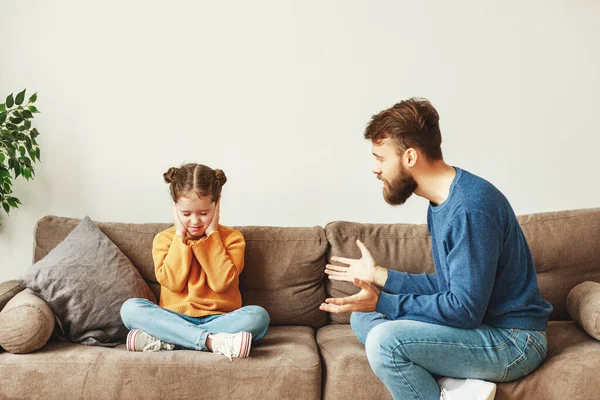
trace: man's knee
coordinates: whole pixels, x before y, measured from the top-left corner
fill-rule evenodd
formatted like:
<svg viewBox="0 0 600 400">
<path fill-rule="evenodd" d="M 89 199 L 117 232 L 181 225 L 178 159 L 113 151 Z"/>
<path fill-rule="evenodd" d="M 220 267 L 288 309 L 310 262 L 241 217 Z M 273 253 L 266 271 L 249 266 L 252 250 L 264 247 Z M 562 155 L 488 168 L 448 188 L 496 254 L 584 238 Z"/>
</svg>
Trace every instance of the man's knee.
<svg viewBox="0 0 600 400">
<path fill-rule="evenodd" d="M 385 368 L 393 363 L 396 364 L 409 361 L 404 353 L 404 349 L 402 345 L 402 341 L 398 336 L 397 324 L 391 323 L 383 323 L 374 327 L 369 333 L 366 339 L 365 348 L 368 360 L 374 372 L 377 374 L 380 369 Z"/>
<path fill-rule="evenodd" d="M 350 319 L 350 324 L 353 331 L 361 343 L 365 344 L 368 335 L 372 328 L 390 320 L 381 314 L 376 312 L 352 312 Z"/>
</svg>

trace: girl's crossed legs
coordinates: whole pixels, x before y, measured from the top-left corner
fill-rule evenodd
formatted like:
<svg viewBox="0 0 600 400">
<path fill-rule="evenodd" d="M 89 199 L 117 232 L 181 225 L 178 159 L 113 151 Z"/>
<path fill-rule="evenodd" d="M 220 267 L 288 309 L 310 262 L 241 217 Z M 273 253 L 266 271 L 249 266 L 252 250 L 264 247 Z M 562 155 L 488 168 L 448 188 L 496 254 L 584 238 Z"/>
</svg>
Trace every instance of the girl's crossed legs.
<svg viewBox="0 0 600 400">
<path fill-rule="evenodd" d="M 256 342 L 264 337 L 267 331 L 270 320 L 268 313 L 261 306 L 246 306 L 234 311 L 224 314 L 213 315 L 202 317 L 192 317 L 174 312 L 161 307 L 145 299 L 133 298 L 126 301 L 121 308 L 121 317 L 126 327 L 131 330 L 140 329 L 165 342 L 184 348 L 207 351 L 206 342 L 209 334 L 226 333 L 236 333 L 242 331 L 250 332 L 252 336 L 252 342 Z"/>
</svg>

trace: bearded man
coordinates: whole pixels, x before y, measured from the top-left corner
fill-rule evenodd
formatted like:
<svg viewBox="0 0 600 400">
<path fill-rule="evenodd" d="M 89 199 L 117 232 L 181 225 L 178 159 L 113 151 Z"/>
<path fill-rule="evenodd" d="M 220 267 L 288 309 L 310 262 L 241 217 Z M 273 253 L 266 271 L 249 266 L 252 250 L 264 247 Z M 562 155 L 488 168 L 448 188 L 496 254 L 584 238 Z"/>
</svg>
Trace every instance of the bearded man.
<svg viewBox="0 0 600 400">
<path fill-rule="evenodd" d="M 494 399 L 497 382 L 513 381 L 530 373 L 544 361 L 547 351 L 546 324 L 552 306 L 541 297 L 531 253 L 511 205 L 503 194 L 489 182 L 465 170 L 446 164 L 442 156 L 438 111 L 425 99 L 411 98 L 373 116 L 363 136 L 371 141 L 374 160 L 373 173 L 384 183 L 383 196 L 388 204 L 402 205 L 413 193 L 430 201 L 427 217 L 435 269 L 434 274 L 411 274 L 388 269 L 378 264 L 361 241 L 356 241 L 362 255 L 360 259 L 332 257 L 333 261 L 341 265 L 326 265 L 326 272 L 330 279 L 353 282 L 361 291 L 352 296 L 326 299 L 319 309 L 334 313 L 351 313 L 351 328 L 365 347 L 370 366 L 395 399 L 410 400 L 465 399 Z M 436 382 L 434 375 L 444 377 Z"/>
</svg>

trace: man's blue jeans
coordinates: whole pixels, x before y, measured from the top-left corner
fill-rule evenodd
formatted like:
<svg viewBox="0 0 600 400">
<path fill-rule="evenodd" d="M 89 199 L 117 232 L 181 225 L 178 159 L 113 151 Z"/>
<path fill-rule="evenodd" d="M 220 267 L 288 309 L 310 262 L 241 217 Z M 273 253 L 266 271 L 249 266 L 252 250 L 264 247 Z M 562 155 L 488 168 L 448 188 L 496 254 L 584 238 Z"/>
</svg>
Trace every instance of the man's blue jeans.
<svg viewBox="0 0 600 400">
<path fill-rule="evenodd" d="M 246 331 L 252 333 L 253 343 L 265 337 L 270 320 L 267 311 L 258 306 L 246 306 L 226 314 L 213 315 L 202 317 L 192 317 L 165 309 L 145 299 L 133 298 L 126 301 L 121 308 L 121 318 L 128 329 L 140 329 L 161 340 L 185 348 L 207 351 L 206 340 L 209 334 L 220 333 L 236 333 L 240 331 Z"/>
<path fill-rule="evenodd" d="M 509 382 L 527 375 L 539 366 L 547 356 L 547 341 L 545 331 L 497 328 L 483 325 L 475 329 L 463 329 L 409 320 L 391 320 L 383 314 L 373 313 L 352 313 L 351 318 L 351 326 L 358 339 L 364 344 L 369 362 L 374 372 L 387 387 L 394 399 L 411 400 L 439 400 L 440 390 L 432 374 L 456 378 L 473 378 L 496 382 Z"/>
</svg>

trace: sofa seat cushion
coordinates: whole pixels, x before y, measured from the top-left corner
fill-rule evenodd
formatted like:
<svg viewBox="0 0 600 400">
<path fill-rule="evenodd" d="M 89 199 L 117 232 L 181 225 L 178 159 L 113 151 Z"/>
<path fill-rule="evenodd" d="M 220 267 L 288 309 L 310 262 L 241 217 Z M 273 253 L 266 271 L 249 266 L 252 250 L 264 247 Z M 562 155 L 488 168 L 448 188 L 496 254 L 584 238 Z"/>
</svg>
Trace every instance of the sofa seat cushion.
<svg viewBox="0 0 600 400">
<path fill-rule="evenodd" d="M 498 385 L 496 400 L 521 399 L 535 400 L 589 399 L 597 398 L 600 388 L 597 372 L 600 368 L 600 343 L 592 338 L 572 321 L 551 321 L 547 330 L 549 347 L 547 360 L 535 371 L 523 379 Z M 323 358 L 324 382 L 323 399 L 351 398 L 356 399 L 392 399 L 389 393 L 370 368 L 363 345 L 356 338 L 348 324 L 331 324 L 320 329 L 317 333 L 317 342 Z"/>
<path fill-rule="evenodd" d="M 379 399 L 384 400 L 393 399 L 387 389 L 372 371 L 367 359 L 364 346 L 355 336 L 350 326 L 346 324 L 331 324 L 321 328 L 317 331 L 316 340 L 322 356 L 324 381 L 323 400 L 346 399 Z"/>
<path fill-rule="evenodd" d="M 59 342 L 51 342 L 37 352 L 19 356 L 8 353 L 0 353 L 0 398 L 89 399 L 116 399 L 120 398 L 171 399 L 213 398 L 218 399 L 277 399 L 288 398 L 321 399 L 321 364 L 312 328 L 301 326 L 270 327 L 265 338 L 253 346 L 249 358 L 230 360 L 223 356 L 210 353 L 188 350 L 167 351 L 152 353 L 135 353 L 126 351 L 125 345 L 109 348 Z"/>
<path fill-rule="evenodd" d="M 596 341 L 572 321 L 551 321 L 547 329 L 548 339 L 548 356 L 545 362 L 535 371 L 524 379 L 499 385 L 496 397 L 497 400 L 519 399 L 597 399 L 600 392 L 600 381 L 597 374 L 600 369 L 600 342 Z"/>
</svg>

